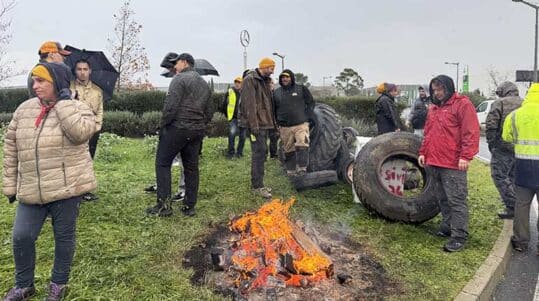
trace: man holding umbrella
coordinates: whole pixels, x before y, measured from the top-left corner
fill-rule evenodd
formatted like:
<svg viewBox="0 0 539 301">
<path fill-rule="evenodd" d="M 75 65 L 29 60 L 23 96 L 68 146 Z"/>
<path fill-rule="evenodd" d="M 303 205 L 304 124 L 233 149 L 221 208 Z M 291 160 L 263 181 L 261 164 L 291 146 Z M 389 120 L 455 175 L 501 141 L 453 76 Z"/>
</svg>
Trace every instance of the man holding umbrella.
<svg viewBox="0 0 539 301">
<path fill-rule="evenodd" d="M 92 72 L 90 64 L 87 60 L 81 59 L 75 64 L 75 71 L 76 79 L 71 82 L 70 88 L 74 93 L 74 98 L 88 105 L 96 116 L 96 132 L 89 141 L 89 149 L 92 160 L 95 155 L 97 144 L 102 126 L 103 118 L 103 91 L 89 79 Z M 88 193 L 83 196 L 83 200 L 88 201 L 98 200 L 97 196 L 91 193 Z"/>
<path fill-rule="evenodd" d="M 211 91 L 207 83 L 194 69 L 195 59 L 188 53 L 183 53 L 171 60 L 177 73 L 170 84 L 163 110 L 158 147 L 156 157 L 157 199 L 157 204 L 145 210 L 149 214 L 162 217 L 172 215 L 171 200 L 171 166 L 175 156 L 180 152 L 183 163 L 186 181 L 186 191 L 182 213 L 187 216 L 194 216 L 199 184 L 199 173 L 198 166 L 199 152 L 206 126 L 212 116 L 210 102 Z"/>
</svg>

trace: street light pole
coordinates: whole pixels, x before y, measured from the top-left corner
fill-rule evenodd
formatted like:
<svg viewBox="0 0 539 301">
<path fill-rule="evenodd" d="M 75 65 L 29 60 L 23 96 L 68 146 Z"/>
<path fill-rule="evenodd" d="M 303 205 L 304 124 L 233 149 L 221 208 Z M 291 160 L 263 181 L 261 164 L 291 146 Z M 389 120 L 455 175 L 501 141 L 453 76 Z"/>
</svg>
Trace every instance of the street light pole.
<svg viewBox="0 0 539 301">
<path fill-rule="evenodd" d="M 331 76 L 323 76 L 323 87 L 325 87 L 325 81 L 326 79 L 330 79 L 333 77 Z"/>
<path fill-rule="evenodd" d="M 445 64 L 450 65 L 455 65 L 457 68 L 456 87 L 456 92 L 459 92 L 459 64 L 461 63 L 457 62 L 445 62 Z"/>
<path fill-rule="evenodd" d="M 539 6 L 528 2 L 523 0 L 511 0 L 514 2 L 521 2 L 535 9 L 535 35 L 534 56 L 534 65 L 533 78 L 533 82 L 538 82 L 537 66 L 538 54 L 538 33 L 539 25 L 538 27 L 539 19 Z"/>
<path fill-rule="evenodd" d="M 285 55 L 280 54 L 276 52 L 273 52 L 273 53 L 274 56 L 278 56 L 281 60 L 282 70 L 280 71 L 284 71 L 284 61 Z"/>
</svg>

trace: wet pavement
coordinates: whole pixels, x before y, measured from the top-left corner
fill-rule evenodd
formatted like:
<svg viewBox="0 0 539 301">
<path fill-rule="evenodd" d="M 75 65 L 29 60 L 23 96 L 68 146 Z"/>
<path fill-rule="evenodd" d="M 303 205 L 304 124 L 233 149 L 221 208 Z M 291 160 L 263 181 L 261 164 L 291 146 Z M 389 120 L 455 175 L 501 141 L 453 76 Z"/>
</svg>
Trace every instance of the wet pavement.
<svg viewBox="0 0 539 301">
<path fill-rule="evenodd" d="M 538 245 L 537 218 L 537 209 L 538 203 L 536 198 L 533 202 L 533 208 L 530 215 L 530 225 L 531 239 L 528 252 L 523 253 L 512 251 L 512 253 L 509 264 L 503 279 L 498 285 L 492 297 L 492 300 L 501 301 L 509 300 L 528 301 L 539 301 L 539 259 L 537 245 Z M 481 159 L 490 160 L 490 153 L 484 137 L 481 137 L 480 150 L 478 155 Z"/>
</svg>

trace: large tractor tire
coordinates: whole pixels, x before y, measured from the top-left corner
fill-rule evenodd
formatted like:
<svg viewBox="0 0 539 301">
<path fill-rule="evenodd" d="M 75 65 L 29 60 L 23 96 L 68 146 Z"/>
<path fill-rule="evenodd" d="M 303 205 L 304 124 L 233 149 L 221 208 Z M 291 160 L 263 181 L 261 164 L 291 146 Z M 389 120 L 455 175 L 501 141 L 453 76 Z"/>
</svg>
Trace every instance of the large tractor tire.
<svg viewBox="0 0 539 301">
<path fill-rule="evenodd" d="M 444 195 L 440 182 L 434 179 L 427 170 L 418 166 L 417 159 L 421 141 L 419 137 L 410 133 L 401 132 L 399 133 L 389 133 L 373 138 L 361 149 L 355 161 L 354 166 L 353 188 L 365 207 L 390 220 L 411 223 L 421 223 L 435 217 L 439 212 L 438 200 Z M 399 195 L 391 192 L 384 185 L 384 172 L 381 167 L 387 162 L 399 162 L 404 161 L 407 167 L 411 169 L 417 168 L 418 172 L 412 173 L 413 177 L 421 176 L 421 180 L 414 179 L 422 184 L 418 185 L 405 184 L 410 181 L 403 180 L 405 192 Z M 415 193 L 406 189 L 416 189 Z"/>
<path fill-rule="evenodd" d="M 334 109 L 327 105 L 323 104 L 317 104 L 314 109 L 314 118 L 310 119 L 310 134 L 309 161 L 308 170 L 309 172 L 325 170 L 337 170 L 337 159 L 343 140 L 343 133 L 341 123 L 339 116 Z"/>
</svg>

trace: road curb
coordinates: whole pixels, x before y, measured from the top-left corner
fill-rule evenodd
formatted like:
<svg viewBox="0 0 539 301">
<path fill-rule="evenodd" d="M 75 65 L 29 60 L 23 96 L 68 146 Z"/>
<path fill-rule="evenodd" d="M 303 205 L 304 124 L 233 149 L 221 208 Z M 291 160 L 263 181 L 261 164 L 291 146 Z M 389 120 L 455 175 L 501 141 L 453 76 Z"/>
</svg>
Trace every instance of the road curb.
<svg viewBox="0 0 539 301">
<path fill-rule="evenodd" d="M 485 301 L 489 300 L 495 289 L 498 282 L 502 279 L 508 264 L 511 254 L 510 239 L 512 234 L 513 220 L 504 220 L 503 228 L 490 253 L 484 262 L 478 269 L 473 277 L 466 285 L 456 297 L 454 301 L 469 301 L 476 300 Z"/>
</svg>

